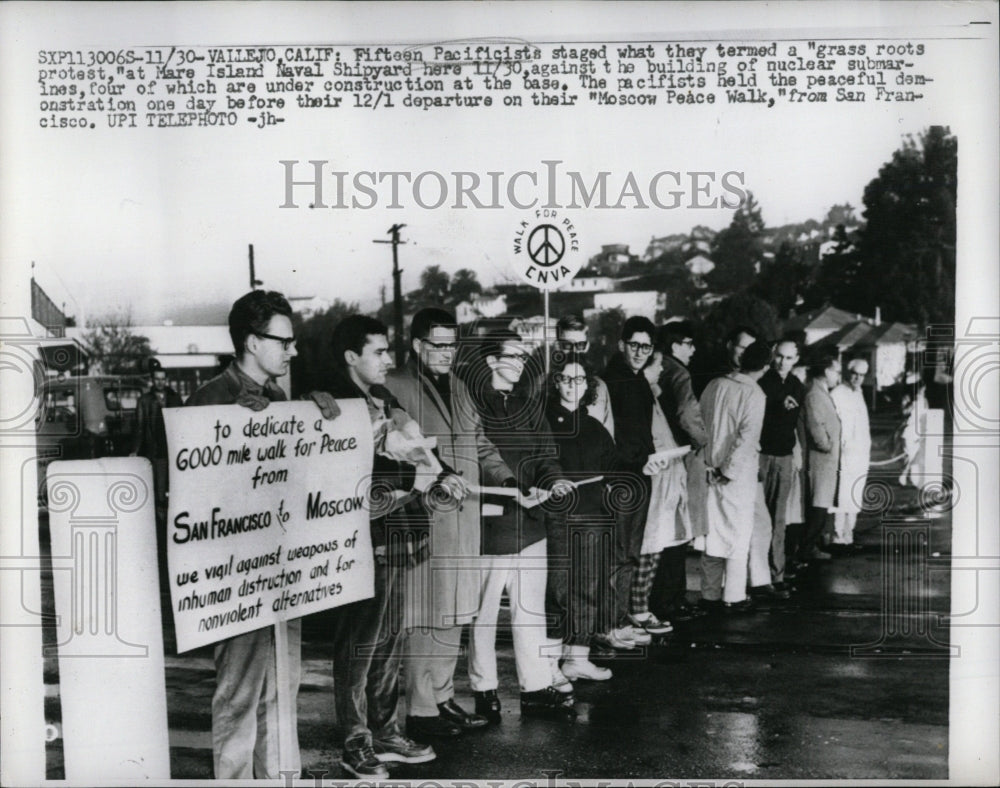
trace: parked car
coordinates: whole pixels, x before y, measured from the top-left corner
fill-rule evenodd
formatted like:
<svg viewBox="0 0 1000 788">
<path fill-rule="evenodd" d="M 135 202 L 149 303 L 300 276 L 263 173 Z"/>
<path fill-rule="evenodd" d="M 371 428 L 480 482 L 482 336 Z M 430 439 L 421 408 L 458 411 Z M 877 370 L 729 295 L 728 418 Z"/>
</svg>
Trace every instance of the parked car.
<svg viewBox="0 0 1000 788">
<path fill-rule="evenodd" d="M 137 407 L 139 398 L 146 388 L 146 380 L 141 377 L 111 376 L 84 376 L 44 382 L 39 395 L 40 400 L 36 423 L 40 482 L 44 477 L 44 468 L 54 459 L 89 459 L 107 456 L 124 456 L 129 454 L 133 446 L 137 424 Z"/>
</svg>

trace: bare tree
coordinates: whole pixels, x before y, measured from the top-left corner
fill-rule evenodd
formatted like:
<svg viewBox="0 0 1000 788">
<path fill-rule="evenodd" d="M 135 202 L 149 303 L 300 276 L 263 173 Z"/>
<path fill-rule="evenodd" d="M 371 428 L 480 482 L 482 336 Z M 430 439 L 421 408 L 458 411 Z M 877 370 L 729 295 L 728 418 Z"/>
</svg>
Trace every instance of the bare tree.
<svg viewBox="0 0 1000 788">
<path fill-rule="evenodd" d="M 146 371 L 148 359 L 155 355 L 147 337 L 135 334 L 132 329 L 131 310 L 123 309 L 117 312 L 107 314 L 99 318 L 88 320 L 86 328 L 81 337 L 81 341 L 87 351 L 90 361 L 90 372 L 97 374 L 138 374 Z"/>
</svg>

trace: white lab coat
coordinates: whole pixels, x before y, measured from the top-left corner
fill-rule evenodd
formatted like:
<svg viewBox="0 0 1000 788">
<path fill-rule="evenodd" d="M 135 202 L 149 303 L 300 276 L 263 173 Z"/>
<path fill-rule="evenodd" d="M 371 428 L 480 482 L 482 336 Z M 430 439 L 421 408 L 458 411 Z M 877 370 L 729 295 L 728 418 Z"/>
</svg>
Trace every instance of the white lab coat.
<svg viewBox="0 0 1000 788">
<path fill-rule="evenodd" d="M 723 558 L 734 558 L 748 554 L 753 530 L 758 481 L 759 442 L 767 399 L 762 389 L 749 377 L 737 371 L 710 381 L 701 398 L 701 408 L 709 438 L 704 457 L 707 466 L 717 468 L 730 482 L 708 486 L 706 504 L 708 531 L 705 548 L 706 555 Z"/>
<path fill-rule="evenodd" d="M 857 391 L 845 384 L 841 384 L 832 389 L 831 396 L 841 422 L 841 448 L 838 483 L 839 487 L 835 506 L 832 511 L 857 514 L 862 508 L 864 490 L 870 462 L 871 440 L 868 412 L 862 391 Z"/>
</svg>

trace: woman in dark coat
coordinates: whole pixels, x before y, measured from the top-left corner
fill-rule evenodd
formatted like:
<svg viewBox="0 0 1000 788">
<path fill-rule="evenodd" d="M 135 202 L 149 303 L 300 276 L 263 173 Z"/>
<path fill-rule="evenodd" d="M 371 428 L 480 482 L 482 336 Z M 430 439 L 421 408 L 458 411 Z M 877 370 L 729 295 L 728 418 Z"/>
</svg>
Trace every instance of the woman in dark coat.
<svg viewBox="0 0 1000 788">
<path fill-rule="evenodd" d="M 587 408 L 595 395 L 596 385 L 592 369 L 576 353 L 554 358 L 548 390 L 546 417 L 559 452 L 558 459 L 567 478 L 576 482 L 602 475 L 603 481 L 581 485 L 560 507 L 562 513 L 549 515 L 548 554 L 548 575 L 546 609 L 550 622 L 548 635 L 564 642 L 562 673 L 569 679 L 605 680 L 611 678 L 611 670 L 594 665 L 589 659 L 590 639 L 608 633 L 614 625 L 614 602 L 611 596 L 614 549 L 614 518 L 607 505 L 607 486 L 618 467 L 617 451 L 613 439 L 601 423 L 588 414 Z"/>
</svg>

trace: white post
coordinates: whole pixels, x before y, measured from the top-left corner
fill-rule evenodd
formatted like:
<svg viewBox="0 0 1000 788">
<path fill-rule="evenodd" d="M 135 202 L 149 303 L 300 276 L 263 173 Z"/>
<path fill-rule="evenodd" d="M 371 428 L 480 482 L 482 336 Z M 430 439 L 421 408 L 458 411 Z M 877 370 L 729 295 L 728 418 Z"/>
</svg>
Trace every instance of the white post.
<svg viewBox="0 0 1000 788">
<path fill-rule="evenodd" d="M 35 364 L 40 354 L 30 332 L 30 275 L 27 265 L 17 265 L 12 257 L 5 260 L 3 316 L 0 320 L 0 431 L 0 498 L 4 503 L 4 522 L 0 530 L 0 617 L 4 625 L 0 639 L 0 708 L 0 785 L 38 784 L 46 778 L 44 698 L 40 585 L 41 563 L 37 499 L 35 416 L 38 404 L 35 398 Z"/>
<path fill-rule="evenodd" d="M 275 671 L 276 679 L 278 726 L 278 753 L 279 771 L 290 770 L 295 759 L 292 752 L 293 746 L 292 726 L 296 724 L 295 712 L 289 692 L 288 627 L 286 620 L 274 624 Z"/>
</svg>

